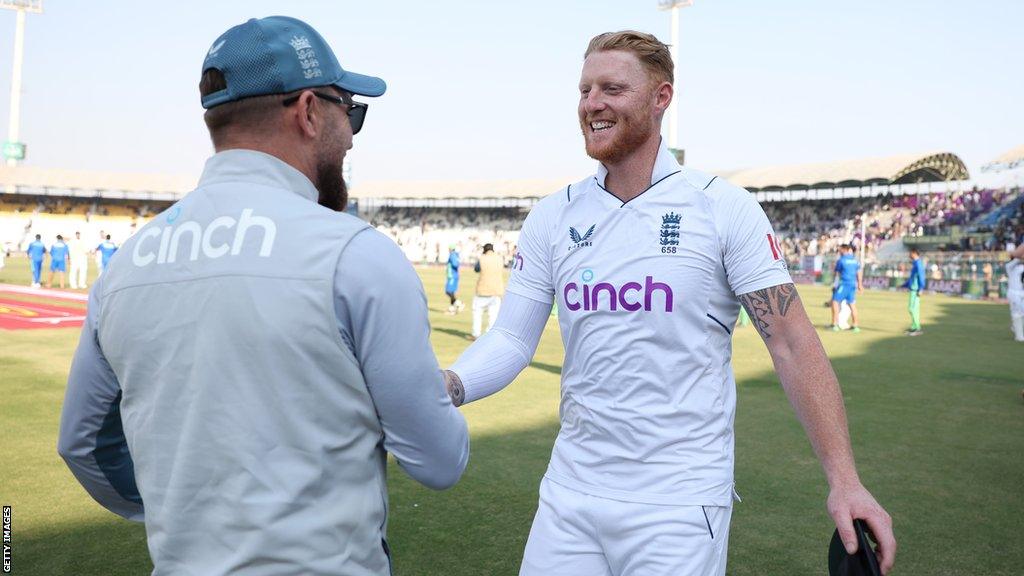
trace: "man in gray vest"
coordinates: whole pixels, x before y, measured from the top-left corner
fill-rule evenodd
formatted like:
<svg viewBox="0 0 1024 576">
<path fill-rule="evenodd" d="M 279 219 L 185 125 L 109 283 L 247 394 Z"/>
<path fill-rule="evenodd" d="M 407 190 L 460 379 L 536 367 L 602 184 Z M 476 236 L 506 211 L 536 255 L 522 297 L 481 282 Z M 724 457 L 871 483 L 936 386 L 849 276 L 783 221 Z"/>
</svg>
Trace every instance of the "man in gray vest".
<svg viewBox="0 0 1024 576">
<path fill-rule="evenodd" d="M 100 504 L 129 520 L 144 521 L 155 574 L 336 575 L 388 575 L 386 452 L 414 479 L 436 490 L 453 486 L 466 467 L 469 451 L 466 423 L 448 399 L 430 343 L 426 301 L 420 280 L 395 244 L 363 222 L 342 212 L 348 198 L 340 168 L 368 109 L 352 95 L 381 96 L 385 82 L 343 70 L 326 41 L 309 25 L 289 17 L 270 17 L 233 27 L 214 41 L 204 61 L 200 92 L 216 154 L 208 160 L 197 189 L 155 218 L 124 244 L 90 294 L 88 315 L 69 376 L 58 449 L 79 481 Z"/>
</svg>

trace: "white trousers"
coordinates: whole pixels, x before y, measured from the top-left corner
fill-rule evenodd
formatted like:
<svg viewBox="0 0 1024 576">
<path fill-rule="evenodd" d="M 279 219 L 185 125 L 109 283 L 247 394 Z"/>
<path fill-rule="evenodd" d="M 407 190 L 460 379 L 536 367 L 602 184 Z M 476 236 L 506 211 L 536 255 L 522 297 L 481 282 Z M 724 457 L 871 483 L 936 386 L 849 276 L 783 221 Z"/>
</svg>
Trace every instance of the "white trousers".
<svg viewBox="0 0 1024 576">
<path fill-rule="evenodd" d="M 727 548 L 732 507 L 655 505 L 617 501 L 588 495 L 560 485 L 546 478 L 541 483 L 539 504 L 524 553 L 519 576 L 630 576 L 653 575 L 692 576 L 725 576 Z"/>
<path fill-rule="evenodd" d="M 501 296 L 475 296 L 472 305 L 472 314 L 473 318 L 472 327 L 472 334 L 474 338 L 478 338 L 482 333 L 482 324 L 484 311 L 486 310 L 488 315 L 488 331 L 492 328 L 500 310 L 501 300 Z"/>
<path fill-rule="evenodd" d="M 1024 292 L 1014 290 L 1008 292 L 1007 297 L 1010 305 L 1011 321 L 1011 327 L 1016 341 L 1024 342 Z"/>
<path fill-rule="evenodd" d="M 87 286 L 88 257 L 80 257 L 71 259 L 70 282 L 71 289 L 84 288 Z"/>
<path fill-rule="evenodd" d="M 1024 316 L 1024 292 L 1012 290 L 1007 293 L 1007 297 L 1010 307 L 1011 317 L 1017 317 Z"/>
</svg>

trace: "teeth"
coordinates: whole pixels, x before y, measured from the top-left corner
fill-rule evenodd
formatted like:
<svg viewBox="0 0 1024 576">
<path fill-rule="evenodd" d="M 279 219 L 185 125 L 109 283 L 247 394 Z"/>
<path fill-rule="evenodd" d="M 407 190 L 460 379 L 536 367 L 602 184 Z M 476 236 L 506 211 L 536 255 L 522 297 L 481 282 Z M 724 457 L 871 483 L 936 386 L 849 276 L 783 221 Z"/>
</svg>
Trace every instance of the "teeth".
<svg viewBox="0 0 1024 576">
<path fill-rule="evenodd" d="M 597 121 L 591 123 L 591 126 L 594 131 L 598 131 L 612 127 L 614 124 L 613 122 L 605 121 Z"/>
</svg>

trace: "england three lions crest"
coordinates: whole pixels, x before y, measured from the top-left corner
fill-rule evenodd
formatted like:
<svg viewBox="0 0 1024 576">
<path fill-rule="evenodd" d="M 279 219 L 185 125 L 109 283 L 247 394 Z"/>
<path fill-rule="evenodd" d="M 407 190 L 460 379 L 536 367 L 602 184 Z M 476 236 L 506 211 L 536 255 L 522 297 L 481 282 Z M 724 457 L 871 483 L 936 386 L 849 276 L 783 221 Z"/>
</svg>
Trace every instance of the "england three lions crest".
<svg viewBox="0 0 1024 576">
<path fill-rule="evenodd" d="M 681 215 L 674 212 L 670 212 L 663 215 L 659 241 L 662 253 L 676 253 L 680 239 Z"/>
</svg>

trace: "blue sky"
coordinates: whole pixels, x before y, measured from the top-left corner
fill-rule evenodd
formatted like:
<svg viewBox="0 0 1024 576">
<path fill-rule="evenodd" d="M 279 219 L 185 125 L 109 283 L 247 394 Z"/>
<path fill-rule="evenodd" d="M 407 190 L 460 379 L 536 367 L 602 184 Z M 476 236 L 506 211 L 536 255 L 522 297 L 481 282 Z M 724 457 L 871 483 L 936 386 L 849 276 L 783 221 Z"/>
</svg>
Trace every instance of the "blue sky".
<svg viewBox="0 0 1024 576">
<path fill-rule="evenodd" d="M 669 14 L 656 10 L 656 0 L 524 0 L 504 3 L 435 0 L 429 2 L 313 1 L 151 2 L 46 0 L 44 15 L 28 14 L 20 138 L 29 145 L 27 165 L 70 169 L 198 174 L 211 150 L 202 121 L 197 86 L 202 58 L 215 37 L 245 19 L 283 13 L 307 20 L 328 39 L 345 68 L 384 77 L 390 87 L 383 97 L 371 100 L 366 124 L 350 154 L 354 180 L 578 178 L 593 171 L 594 162 L 585 156 L 575 114 L 582 53 L 593 34 L 632 27 L 670 40 Z M 934 150 L 955 151 L 976 175 L 979 166 L 1024 141 L 1023 3 L 997 0 L 970 1 L 872 0 L 827 3 L 820 0 L 698 0 L 682 12 L 679 79 L 680 137 L 689 165 L 708 170 L 835 160 Z M 6 137 L 15 13 L 0 10 L 0 137 Z"/>
</svg>

